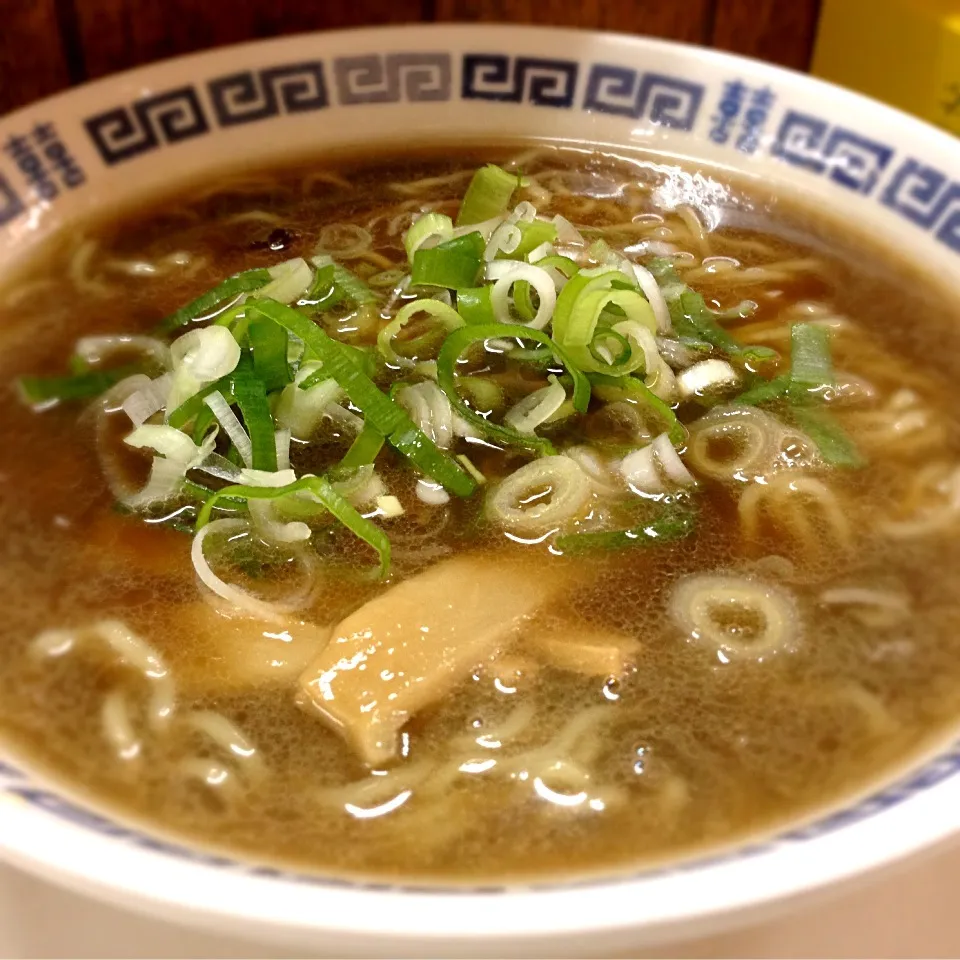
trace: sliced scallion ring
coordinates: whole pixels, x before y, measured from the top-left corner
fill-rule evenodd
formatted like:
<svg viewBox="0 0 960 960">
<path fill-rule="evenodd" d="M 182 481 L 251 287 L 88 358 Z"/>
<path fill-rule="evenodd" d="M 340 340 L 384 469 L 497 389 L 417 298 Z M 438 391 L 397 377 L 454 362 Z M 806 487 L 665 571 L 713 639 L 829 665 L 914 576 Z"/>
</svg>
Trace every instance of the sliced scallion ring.
<svg viewBox="0 0 960 960">
<path fill-rule="evenodd" d="M 567 368 L 573 380 L 573 403 L 578 412 L 586 412 L 590 397 L 590 383 L 565 352 L 551 338 L 541 331 L 512 324 L 484 324 L 465 326 L 451 333 L 444 342 L 437 359 L 437 377 L 439 386 L 443 389 L 457 413 L 469 423 L 478 428 L 481 434 L 511 445 L 525 447 L 543 453 L 554 451 L 550 442 L 535 435 L 522 434 L 510 427 L 493 423 L 481 416 L 460 398 L 457 386 L 456 366 L 461 355 L 472 343 L 500 338 L 519 338 L 533 340 L 547 346 Z"/>
<path fill-rule="evenodd" d="M 431 212 L 422 215 L 413 223 L 404 236 L 404 245 L 408 259 L 412 262 L 415 252 L 431 241 L 441 243 L 451 238 L 453 234 L 453 223 L 451 217 L 439 213 Z"/>
<path fill-rule="evenodd" d="M 490 294 L 491 307 L 497 323 L 506 324 L 511 323 L 510 304 L 509 300 L 511 288 L 519 281 L 524 281 L 529 284 L 536 290 L 539 300 L 539 304 L 533 317 L 522 325 L 538 330 L 544 329 L 551 320 L 557 300 L 556 288 L 552 277 L 543 269 L 535 265 L 506 260 L 488 263 L 486 269 L 487 279 L 495 281 Z"/>
<path fill-rule="evenodd" d="M 566 398 L 566 391 L 554 375 L 549 375 L 548 385 L 529 394 L 512 407 L 504 416 L 504 423 L 521 434 L 533 434 L 536 428 L 549 420 L 563 405 Z"/>
<path fill-rule="evenodd" d="M 234 300 L 244 294 L 259 289 L 274 279 L 267 268 L 257 268 L 234 275 L 171 314 L 160 323 L 159 328 L 161 332 L 170 332 L 195 320 L 209 317 L 223 304 Z"/>
<path fill-rule="evenodd" d="M 514 191 L 524 182 L 518 175 L 512 174 L 493 164 L 487 164 L 474 174 L 463 199 L 456 221 L 457 227 L 480 223 L 502 215 L 506 212 Z"/>
<path fill-rule="evenodd" d="M 386 534 L 370 521 L 361 516 L 353 506 L 333 488 L 332 484 L 324 477 L 306 475 L 291 483 L 278 487 L 268 487 L 239 484 L 224 487 L 207 500 L 197 515 L 196 528 L 198 534 L 210 522 L 211 514 L 219 501 L 226 499 L 262 499 L 273 500 L 303 491 L 309 493 L 319 506 L 331 514 L 352 532 L 376 551 L 380 561 L 380 576 L 385 577 L 390 569 L 390 543 Z"/>
<path fill-rule="evenodd" d="M 411 368 L 415 366 L 415 361 L 397 354 L 393 346 L 393 341 L 405 325 L 419 314 L 426 314 L 437 319 L 448 332 L 464 325 L 464 320 L 453 308 L 433 299 L 419 299 L 405 305 L 388 324 L 381 329 L 377 338 L 377 344 L 381 354 L 390 365 L 401 368 Z"/>
<path fill-rule="evenodd" d="M 276 302 L 264 300 L 257 303 L 254 309 L 276 322 L 301 339 L 322 364 L 326 373 L 340 384 L 352 402 L 364 415 L 364 420 L 386 437 L 394 447 L 418 467 L 451 492 L 462 497 L 470 496 L 476 488 L 475 481 L 453 459 L 442 452 L 416 427 L 402 408 L 379 390 L 345 349 L 302 314 Z"/>
</svg>

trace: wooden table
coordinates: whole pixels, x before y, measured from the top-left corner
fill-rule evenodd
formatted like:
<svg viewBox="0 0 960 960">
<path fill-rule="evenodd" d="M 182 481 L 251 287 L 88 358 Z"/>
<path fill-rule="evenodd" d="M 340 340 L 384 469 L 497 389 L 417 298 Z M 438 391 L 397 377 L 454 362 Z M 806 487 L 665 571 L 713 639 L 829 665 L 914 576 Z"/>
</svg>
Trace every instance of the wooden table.
<svg viewBox="0 0 960 960">
<path fill-rule="evenodd" d="M 801 69 L 809 64 L 820 0 L 531 0 L 0 0 L 0 114 L 81 81 L 156 60 L 217 45 L 296 32 L 349 26 L 438 21 L 500 21 L 589 27 L 644 34 L 710 45 Z"/>
</svg>

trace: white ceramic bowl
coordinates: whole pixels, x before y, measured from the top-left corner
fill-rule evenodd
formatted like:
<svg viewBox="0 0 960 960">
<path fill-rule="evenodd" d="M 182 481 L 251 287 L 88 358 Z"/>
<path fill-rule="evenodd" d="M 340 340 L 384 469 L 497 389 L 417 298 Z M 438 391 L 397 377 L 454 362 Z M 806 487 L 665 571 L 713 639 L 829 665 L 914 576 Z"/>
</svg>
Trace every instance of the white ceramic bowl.
<svg viewBox="0 0 960 960">
<path fill-rule="evenodd" d="M 960 142 L 875 102 L 792 72 L 716 52 L 628 36 L 517 27 L 432 26 L 318 34 L 229 48 L 163 63 L 85 86 L 9 115 L 0 124 L 0 261 L 5 271 L 52 232 L 88 214 L 239 162 L 253 164 L 297 153 L 392 143 L 489 141 L 513 137 L 624 145 L 709 163 L 763 181 L 780 194 L 801 195 L 912 251 L 932 269 L 956 278 L 960 253 Z M 950 746 L 894 783 L 791 829 L 706 858 L 605 881 L 459 890 L 325 880 L 259 867 L 188 849 L 91 812 L 61 789 L 41 785 L 14 766 L 0 766 L 0 855 L 61 884 L 160 916 L 287 944 L 316 953 L 586 955 L 648 946 L 671 936 L 702 934 L 943 841 L 960 823 L 960 748 Z"/>
</svg>

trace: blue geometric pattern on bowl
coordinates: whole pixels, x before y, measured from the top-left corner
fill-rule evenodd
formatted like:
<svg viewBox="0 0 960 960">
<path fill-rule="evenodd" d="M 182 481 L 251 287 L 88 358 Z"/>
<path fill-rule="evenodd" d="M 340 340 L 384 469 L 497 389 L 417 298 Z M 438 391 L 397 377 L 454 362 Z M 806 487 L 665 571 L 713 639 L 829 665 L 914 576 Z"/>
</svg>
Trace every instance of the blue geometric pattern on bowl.
<svg viewBox="0 0 960 960">
<path fill-rule="evenodd" d="M 319 60 L 251 71 L 243 71 L 216 78 L 208 82 L 207 87 L 217 123 L 223 127 L 263 120 L 284 113 L 297 113 L 319 109 L 328 106 L 323 63 Z"/>
<path fill-rule="evenodd" d="M 440 103 L 458 98 L 607 114 L 682 131 L 694 131 L 699 125 L 711 141 L 749 155 L 765 148 L 776 158 L 822 176 L 851 191 L 872 197 L 881 185 L 880 203 L 930 233 L 951 250 L 960 253 L 960 186 L 941 172 L 852 127 L 835 125 L 808 112 L 787 108 L 772 138 L 765 129 L 781 96 L 768 85 L 753 88 L 734 76 L 711 88 L 692 78 L 648 71 L 629 65 L 482 52 L 453 56 L 443 50 L 383 52 L 281 64 L 233 73 L 195 84 L 184 84 L 97 112 L 82 123 L 104 164 L 110 166 L 223 128 L 329 108 L 398 103 Z M 0 227 L 25 214 L 33 200 L 51 200 L 61 188 L 75 189 L 87 179 L 68 148 L 54 133 L 42 147 L 40 130 L 53 130 L 52 124 L 39 124 L 32 133 L 38 142 L 30 144 L 27 133 L 14 137 L 2 148 L 14 158 L 22 172 L 28 197 L 8 178 L 0 175 Z M 716 99 L 709 111 L 703 108 L 711 94 Z"/>
<path fill-rule="evenodd" d="M 477 99 L 518 103 L 523 102 L 542 107 L 567 108 L 573 106 L 579 66 L 575 61 L 545 59 L 534 57 L 517 57 L 489 53 L 485 54 L 467 54 L 463 56 L 461 94 L 463 99 Z"/>
<path fill-rule="evenodd" d="M 198 91 L 193 85 L 185 85 L 168 91 L 139 99 L 128 105 L 121 105 L 100 113 L 84 121 L 84 125 L 105 163 L 112 165 L 132 158 L 166 144 L 173 144 L 207 133 L 211 128 L 201 103 Z"/>
<path fill-rule="evenodd" d="M 583 103 L 583 110 L 614 114 L 637 119 L 643 118 L 654 124 L 685 130 L 692 129 L 699 112 L 706 88 L 701 84 L 657 73 L 643 73 L 635 69 L 595 63 L 591 68 Z"/>
<path fill-rule="evenodd" d="M 450 100 L 452 89 L 451 54 L 441 52 L 429 53 L 394 53 L 334 58 L 333 66 L 339 105 L 409 102 L 440 102 Z"/>
<path fill-rule="evenodd" d="M 378 890 L 403 890 L 452 894 L 504 893 L 508 888 L 500 885 L 457 887 L 410 883 L 403 884 L 328 878 L 239 861 L 170 842 L 124 825 L 64 799 L 55 793 L 31 784 L 26 774 L 0 761 L 0 790 L 71 823 L 105 836 L 126 841 L 138 847 L 207 866 L 238 871 L 250 876 L 268 877 L 315 885 Z M 601 879 L 525 884 L 526 889 L 554 889 L 558 887 L 576 887 L 627 881 L 698 869 L 758 855 L 783 844 L 808 841 L 877 815 L 946 780 L 960 772 L 960 744 L 956 744 L 947 752 L 937 757 L 912 774 L 845 807 L 761 841 L 729 848 L 716 854 L 683 861 L 671 865 L 644 869 L 632 874 Z"/>
<path fill-rule="evenodd" d="M 935 230 L 937 239 L 960 253 L 960 184 L 953 182 L 943 173 L 912 158 L 906 160 L 897 171 L 882 195 L 882 203 L 929 232 Z"/>
<path fill-rule="evenodd" d="M 772 152 L 792 164 L 820 173 L 828 172 L 831 179 L 848 188 L 866 194 L 870 193 L 893 155 L 893 149 L 840 127 L 831 127 L 825 121 L 790 109 L 782 121 Z"/>
<path fill-rule="evenodd" d="M 383 52 L 283 64 L 232 73 L 195 84 L 185 84 L 109 108 L 85 119 L 83 124 L 103 163 L 109 166 L 227 127 L 328 108 L 397 103 L 439 103 L 458 98 L 607 114 L 688 132 L 702 125 L 710 140 L 749 155 L 765 148 L 772 156 L 827 178 L 845 188 L 870 197 L 882 183 L 881 203 L 960 253 L 960 185 L 914 157 L 898 157 L 896 148 L 845 126 L 838 126 L 807 112 L 787 108 L 773 137 L 765 137 L 767 124 L 780 97 L 770 86 L 750 87 L 738 78 L 727 79 L 714 90 L 690 78 L 646 71 L 627 65 L 480 52 L 454 57 L 446 51 Z M 17 162 L 33 200 L 51 200 L 59 189 L 80 187 L 86 177 L 56 133 L 42 150 L 20 135 L 3 147 Z M 25 214 L 30 204 L 11 180 L 0 175 L 0 227 Z M 712 93 L 716 101 L 708 112 L 703 106 Z"/>
<path fill-rule="evenodd" d="M 110 166 L 225 128 L 327 109 L 397 103 L 435 103 L 463 99 L 515 104 L 607 114 L 682 131 L 701 129 L 712 142 L 749 155 L 765 148 L 773 156 L 878 202 L 932 235 L 948 248 L 960 254 L 960 185 L 939 170 L 851 127 L 836 125 L 809 113 L 787 107 L 772 138 L 766 127 L 782 95 L 768 85 L 753 88 L 735 76 L 711 88 L 688 77 L 649 72 L 628 65 L 478 52 L 454 58 L 449 52 L 430 50 L 419 52 L 382 52 L 288 63 L 230 73 L 195 84 L 184 84 L 102 110 L 82 122 L 103 164 Z M 0 227 L 23 216 L 34 202 L 53 202 L 62 191 L 81 188 L 88 179 L 70 146 L 50 122 L 12 135 L 1 149 L 15 162 L 22 184 L 0 174 Z M 242 863 L 161 840 L 89 811 L 31 783 L 20 770 L 0 762 L 0 789 L 76 825 L 156 851 L 212 866 L 309 883 L 380 889 L 431 889 L 427 887 L 339 881 Z M 770 838 L 709 857 L 644 871 L 642 876 L 673 872 L 755 855 L 779 844 L 809 840 L 875 815 L 960 772 L 960 746 L 955 746 L 911 775 L 847 807 Z M 444 893 L 497 892 L 503 887 L 443 888 Z M 714 106 L 703 109 L 710 96 Z"/>
</svg>

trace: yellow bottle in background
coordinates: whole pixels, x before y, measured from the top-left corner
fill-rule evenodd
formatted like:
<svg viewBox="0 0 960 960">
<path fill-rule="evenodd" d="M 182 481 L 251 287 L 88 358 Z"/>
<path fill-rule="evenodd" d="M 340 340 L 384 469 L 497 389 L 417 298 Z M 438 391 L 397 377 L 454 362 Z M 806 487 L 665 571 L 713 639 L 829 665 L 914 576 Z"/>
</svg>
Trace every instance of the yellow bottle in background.
<svg viewBox="0 0 960 960">
<path fill-rule="evenodd" d="M 960 0 L 823 0 L 812 69 L 815 75 L 862 92 L 918 116 L 955 134 L 960 134 Z"/>
</svg>

